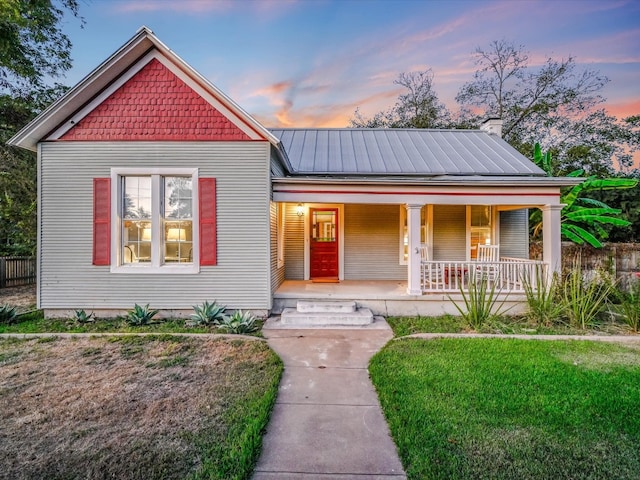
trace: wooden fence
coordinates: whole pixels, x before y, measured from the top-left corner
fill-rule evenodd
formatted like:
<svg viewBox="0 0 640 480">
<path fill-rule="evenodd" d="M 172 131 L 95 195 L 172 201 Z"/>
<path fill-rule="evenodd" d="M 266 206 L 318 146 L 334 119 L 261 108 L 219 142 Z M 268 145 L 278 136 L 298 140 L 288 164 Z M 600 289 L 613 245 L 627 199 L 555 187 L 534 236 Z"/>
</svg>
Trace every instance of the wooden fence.
<svg viewBox="0 0 640 480">
<path fill-rule="evenodd" d="M 0 288 L 27 285 L 36 283 L 37 276 L 36 271 L 36 261 L 35 257 L 0 257 Z"/>
</svg>

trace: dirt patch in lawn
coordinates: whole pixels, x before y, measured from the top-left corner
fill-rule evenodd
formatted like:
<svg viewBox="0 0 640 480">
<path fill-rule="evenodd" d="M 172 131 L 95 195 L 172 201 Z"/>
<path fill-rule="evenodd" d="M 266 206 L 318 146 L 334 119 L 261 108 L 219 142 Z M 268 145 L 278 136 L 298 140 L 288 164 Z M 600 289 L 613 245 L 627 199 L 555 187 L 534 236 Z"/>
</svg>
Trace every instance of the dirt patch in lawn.
<svg viewBox="0 0 640 480">
<path fill-rule="evenodd" d="M 18 311 L 25 311 L 35 309 L 36 303 L 36 284 L 23 286 L 2 288 L 0 290 L 0 305 L 6 304 L 17 308 Z"/>
<path fill-rule="evenodd" d="M 202 451 L 212 447 L 202 444 L 205 431 L 207 441 L 223 442 L 230 422 L 230 409 L 253 389 L 265 389 L 264 380 L 273 376 L 274 355 L 264 342 L 163 336 L 153 337 L 85 338 L 24 340 L 0 339 L 0 444 L 3 450 L 0 462 L 0 479 L 109 478 L 185 478 L 202 468 Z"/>
</svg>

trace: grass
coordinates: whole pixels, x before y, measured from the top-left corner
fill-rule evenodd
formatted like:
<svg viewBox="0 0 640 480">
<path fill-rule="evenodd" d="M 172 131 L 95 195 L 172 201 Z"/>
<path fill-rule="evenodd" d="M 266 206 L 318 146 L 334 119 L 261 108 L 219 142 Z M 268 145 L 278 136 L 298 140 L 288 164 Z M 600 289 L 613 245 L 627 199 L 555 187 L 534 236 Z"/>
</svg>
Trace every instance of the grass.
<svg viewBox="0 0 640 480">
<path fill-rule="evenodd" d="M 597 342 L 565 341 L 541 341 L 506 339 L 441 339 L 433 340 L 405 339 L 390 343 L 371 360 L 370 373 L 409 479 L 636 479 L 640 469 L 640 452 L 637 447 L 640 442 L 640 350 Z"/>
<path fill-rule="evenodd" d="M 482 325 L 476 330 L 471 330 L 465 319 L 460 316 L 444 315 L 432 317 L 423 316 L 413 317 L 387 317 L 386 320 L 393 330 L 395 337 L 404 336 L 419 333 L 468 333 L 472 331 L 479 333 L 510 334 L 581 335 L 595 334 L 616 335 L 628 334 L 629 330 L 622 321 L 606 321 L 593 325 L 588 330 L 562 323 L 550 324 L 540 324 L 529 321 L 525 316 L 508 316 L 498 317 Z"/>
<path fill-rule="evenodd" d="M 0 339 L 0 436 L 3 446 L 0 474 L 1 479 L 70 479 L 74 478 L 165 479 L 171 478 L 248 479 L 260 450 L 261 436 L 276 396 L 283 364 L 263 341 L 154 335 L 146 336 L 61 338 L 49 337 L 46 342 L 11 338 Z"/>
<path fill-rule="evenodd" d="M 124 318 L 104 319 L 98 319 L 92 322 L 80 323 L 73 319 L 45 319 L 41 310 L 18 316 L 18 322 L 10 325 L 0 325 L 0 333 L 132 333 L 225 333 L 213 326 L 202 326 L 186 327 L 184 319 L 175 319 L 159 320 L 146 325 L 133 326 L 128 324 Z M 261 335 L 259 331 L 250 335 L 257 336 Z M 261 327 L 263 322 L 259 321 L 255 323 Z"/>
</svg>

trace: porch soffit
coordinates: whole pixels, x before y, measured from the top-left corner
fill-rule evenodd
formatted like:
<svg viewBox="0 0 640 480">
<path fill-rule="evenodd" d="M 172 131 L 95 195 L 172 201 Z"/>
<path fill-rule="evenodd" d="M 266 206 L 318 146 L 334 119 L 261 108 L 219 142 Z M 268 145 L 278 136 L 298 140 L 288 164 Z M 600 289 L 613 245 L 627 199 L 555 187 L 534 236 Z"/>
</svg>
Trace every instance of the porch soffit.
<svg viewBox="0 0 640 480">
<path fill-rule="evenodd" d="M 273 181 L 273 198 L 275 202 L 315 203 L 361 203 L 386 204 L 461 204 L 529 206 L 546 205 L 557 205 L 560 201 L 560 184 L 551 182 L 547 184 L 531 182 L 515 182 L 510 184 L 506 182 L 444 183 L 382 184 L 307 182 L 283 182 Z"/>
</svg>

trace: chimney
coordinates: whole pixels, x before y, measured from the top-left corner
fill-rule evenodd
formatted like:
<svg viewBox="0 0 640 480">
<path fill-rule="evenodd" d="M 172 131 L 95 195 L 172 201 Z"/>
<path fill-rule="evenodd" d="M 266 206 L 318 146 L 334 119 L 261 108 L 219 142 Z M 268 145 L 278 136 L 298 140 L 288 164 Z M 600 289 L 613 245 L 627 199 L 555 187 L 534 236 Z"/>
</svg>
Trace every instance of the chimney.
<svg viewBox="0 0 640 480">
<path fill-rule="evenodd" d="M 488 118 L 480 125 L 480 130 L 487 132 L 487 133 L 496 135 L 501 138 L 502 136 L 502 129 L 503 123 L 502 119 L 498 118 Z"/>
</svg>

